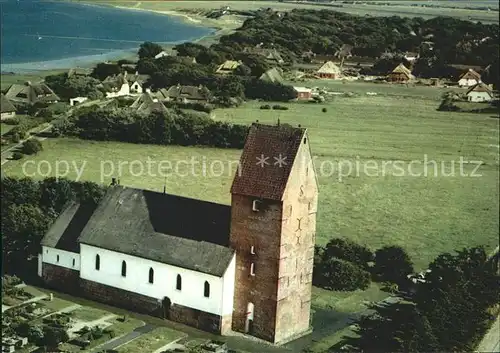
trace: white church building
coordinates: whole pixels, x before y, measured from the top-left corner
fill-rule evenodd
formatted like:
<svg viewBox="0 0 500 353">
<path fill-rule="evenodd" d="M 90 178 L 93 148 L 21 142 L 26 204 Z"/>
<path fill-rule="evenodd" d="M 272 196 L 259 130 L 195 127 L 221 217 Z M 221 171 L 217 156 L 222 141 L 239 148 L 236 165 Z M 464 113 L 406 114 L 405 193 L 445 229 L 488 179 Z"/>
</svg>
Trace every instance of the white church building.
<svg viewBox="0 0 500 353">
<path fill-rule="evenodd" d="M 310 331 L 310 309 L 317 200 L 317 185 L 306 128 L 253 124 L 250 128 L 240 162 L 240 173 L 236 173 L 231 190 L 232 201 L 230 206 L 163 193 L 113 185 L 96 206 L 71 202 L 51 226 L 41 242 L 38 273 L 47 286 L 109 304 L 183 323 L 207 331 L 224 335 L 232 330 L 246 333 L 276 343 L 284 343 Z M 261 155 L 287 157 L 286 164 L 258 165 L 256 158 Z"/>
</svg>

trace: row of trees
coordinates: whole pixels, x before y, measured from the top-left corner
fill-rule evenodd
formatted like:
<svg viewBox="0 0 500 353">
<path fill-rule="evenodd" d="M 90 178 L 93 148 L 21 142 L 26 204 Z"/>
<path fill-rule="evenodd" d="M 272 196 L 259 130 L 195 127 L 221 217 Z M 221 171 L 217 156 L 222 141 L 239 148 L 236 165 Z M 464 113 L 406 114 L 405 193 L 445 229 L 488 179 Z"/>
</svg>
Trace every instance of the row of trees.
<svg viewBox="0 0 500 353">
<path fill-rule="evenodd" d="M 231 124 L 225 122 L 215 121 L 207 117 L 184 113 L 180 110 L 165 112 L 153 112 L 149 114 L 144 114 L 128 108 L 108 108 L 90 107 L 80 110 L 77 115 L 70 120 L 66 119 L 58 122 L 54 127 L 55 132 L 65 135 L 76 136 L 83 139 L 98 140 L 109 140 L 136 143 L 167 145 L 201 145 L 225 148 L 242 148 L 249 128 L 243 125 Z"/>
<path fill-rule="evenodd" d="M 21 179 L 6 177 L 1 179 L 1 212 L 2 222 L 1 227 L 3 247 L 2 247 L 3 273 L 14 273 L 25 270 L 29 273 L 37 273 L 29 266 L 36 266 L 36 257 L 40 249 L 40 242 L 50 225 L 60 213 L 68 201 L 75 200 L 85 203 L 97 203 L 104 193 L 104 188 L 94 183 L 88 182 L 78 182 L 61 179 L 49 178 L 39 181 L 28 178 Z"/>
<path fill-rule="evenodd" d="M 446 253 L 438 256 L 429 266 L 430 271 L 425 278 L 425 282 L 418 284 L 415 295 L 403 302 L 386 307 L 374 306 L 375 314 L 364 318 L 359 323 L 359 338 L 347 339 L 351 351 L 380 352 L 473 352 L 494 318 L 490 313 L 491 308 L 498 303 L 498 294 L 497 290 L 500 278 L 497 272 L 497 264 L 489 260 L 483 247 L 462 249 L 455 254 Z"/>
<path fill-rule="evenodd" d="M 239 51 L 247 46 L 254 46 L 260 43 L 271 43 L 298 56 L 309 50 L 319 54 L 335 55 L 346 44 L 352 46 L 352 55 L 376 58 L 386 51 L 395 52 L 420 51 L 423 42 L 434 42 L 434 49 L 432 53 L 420 53 L 430 57 L 436 57 L 446 63 L 462 64 L 486 66 L 499 56 L 499 25 L 475 23 L 448 17 L 438 17 L 425 20 L 419 17 L 411 18 L 394 16 L 390 17 L 365 17 L 325 10 L 320 11 L 296 9 L 281 16 L 275 13 L 261 12 L 255 17 L 247 20 L 235 33 L 221 37 L 220 44 L 227 50 Z"/>
<path fill-rule="evenodd" d="M 387 282 L 395 284 L 402 288 L 408 285 L 409 281 L 407 276 L 413 273 L 413 265 L 410 258 L 404 249 L 398 246 L 385 246 L 379 249 L 374 253 L 366 247 L 347 239 L 335 238 L 328 242 L 325 247 L 315 246 L 315 252 L 313 278 L 313 284 L 320 287 L 331 290 L 350 291 L 358 289 L 365 289 L 369 286 L 371 279 L 381 282 Z"/>
</svg>

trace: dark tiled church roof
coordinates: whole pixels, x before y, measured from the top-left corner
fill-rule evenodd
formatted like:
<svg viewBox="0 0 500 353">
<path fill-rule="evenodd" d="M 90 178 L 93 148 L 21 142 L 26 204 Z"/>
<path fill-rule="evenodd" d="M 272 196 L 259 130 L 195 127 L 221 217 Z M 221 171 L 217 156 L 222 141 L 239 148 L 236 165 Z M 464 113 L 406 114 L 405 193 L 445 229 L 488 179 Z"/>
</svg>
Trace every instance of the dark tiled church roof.
<svg viewBox="0 0 500 353">
<path fill-rule="evenodd" d="M 223 275 L 233 256 L 233 250 L 229 249 L 230 210 L 229 206 L 144 190 L 115 186 L 109 190 L 81 233 L 78 242 L 98 247 L 217 276 Z"/>
<path fill-rule="evenodd" d="M 96 208 L 96 205 L 82 205 L 76 202 L 70 202 L 61 214 L 52 225 L 42 240 L 41 245 L 67 251 L 78 253 L 79 251 L 79 246 L 77 239 L 83 229 L 89 220 Z"/>
<path fill-rule="evenodd" d="M 296 128 L 286 125 L 274 126 L 257 124 L 253 124 L 248 134 L 240 161 L 240 173 L 235 176 L 231 189 L 231 193 L 251 196 L 264 199 L 277 200 L 281 200 L 299 147 L 304 136 L 305 132 L 305 128 Z M 267 158 L 267 164 L 258 164 L 260 158 Z M 275 158 L 280 158 L 280 154 L 284 163 L 280 166 Z"/>
</svg>

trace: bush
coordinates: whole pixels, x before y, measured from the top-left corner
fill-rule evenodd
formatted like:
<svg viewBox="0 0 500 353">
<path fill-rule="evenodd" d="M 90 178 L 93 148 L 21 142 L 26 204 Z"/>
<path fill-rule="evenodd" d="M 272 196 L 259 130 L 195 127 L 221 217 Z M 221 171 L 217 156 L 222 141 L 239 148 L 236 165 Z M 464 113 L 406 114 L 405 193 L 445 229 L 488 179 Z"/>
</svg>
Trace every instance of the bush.
<svg viewBox="0 0 500 353">
<path fill-rule="evenodd" d="M 20 118 L 16 117 L 17 118 L 10 118 L 2 120 L 2 123 L 9 125 L 19 125 L 21 121 Z"/>
<path fill-rule="evenodd" d="M 323 261 L 327 260 L 331 258 L 336 258 L 348 261 L 353 263 L 359 266 L 364 269 L 369 269 L 369 262 L 373 261 L 374 254 L 366 247 L 358 244 L 350 240 L 341 238 L 334 238 L 328 242 L 325 248 L 323 257 Z"/>
<path fill-rule="evenodd" d="M 322 112 L 325 113 L 327 112 L 327 108 L 322 108 Z"/>
<path fill-rule="evenodd" d="M 12 156 L 12 160 L 18 160 L 22 159 L 24 155 L 23 154 L 23 153 L 17 151 L 13 153 Z"/>
<path fill-rule="evenodd" d="M 331 258 L 322 262 L 320 266 L 316 270 L 320 270 L 320 273 L 316 275 L 316 283 L 314 284 L 323 288 L 331 290 L 346 291 L 353 291 L 359 289 L 363 290 L 368 288 L 370 284 L 370 274 L 354 264 L 350 262 L 336 258 Z"/>
<path fill-rule="evenodd" d="M 403 248 L 398 246 L 385 246 L 382 248 L 377 250 L 375 254 L 375 264 L 373 268 L 373 272 L 378 280 L 388 282 L 395 283 L 400 285 L 407 282 L 407 275 L 408 275 L 414 272 L 413 265 L 409 256 Z"/>
<path fill-rule="evenodd" d="M 41 142 L 37 139 L 33 138 L 26 141 L 22 144 L 22 153 L 29 155 L 36 154 L 43 149 Z"/>
<path fill-rule="evenodd" d="M 263 105 L 259 107 L 261 108 L 259 109 L 267 110 L 271 109 L 271 106 L 269 105 Z"/>
</svg>

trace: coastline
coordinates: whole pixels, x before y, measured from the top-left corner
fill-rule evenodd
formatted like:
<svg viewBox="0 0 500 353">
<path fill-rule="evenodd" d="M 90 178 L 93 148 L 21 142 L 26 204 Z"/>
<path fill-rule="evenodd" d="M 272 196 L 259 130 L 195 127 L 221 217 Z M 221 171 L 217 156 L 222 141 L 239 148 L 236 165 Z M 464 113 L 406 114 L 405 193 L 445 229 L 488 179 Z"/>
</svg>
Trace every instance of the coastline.
<svg viewBox="0 0 500 353">
<path fill-rule="evenodd" d="M 132 59 L 136 58 L 136 48 L 132 49 L 118 50 L 103 54 L 64 58 L 45 61 L 14 63 L 10 64 L 4 63 L 1 66 L 1 76 L 26 75 L 28 74 L 43 75 L 44 72 L 56 70 L 65 70 L 70 68 L 79 67 L 85 68 L 92 67 L 97 63 L 109 60 L 128 59 Z M 106 7 L 110 7 L 122 10 L 129 10 L 156 13 L 162 15 L 174 17 L 188 24 L 213 29 L 213 32 L 198 38 L 173 42 L 158 43 L 167 48 L 171 48 L 181 42 L 188 41 L 203 44 L 211 44 L 216 41 L 221 35 L 228 34 L 228 28 L 223 28 L 223 26 L 219 26 L 202 16 L 198 16 L 177 11 L 171 10 L 157 10 L 115 5 L 111 3 L 92 3 L 85 1 L 75 1 L 69 0 L 69 2 L 77 3 L 84 6 Z"/>
</svg>

